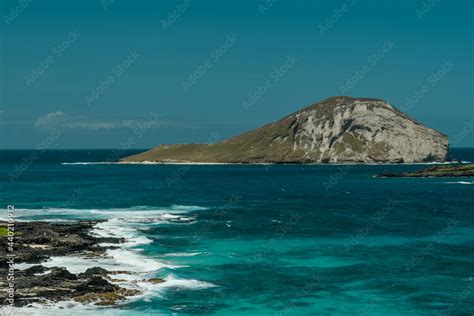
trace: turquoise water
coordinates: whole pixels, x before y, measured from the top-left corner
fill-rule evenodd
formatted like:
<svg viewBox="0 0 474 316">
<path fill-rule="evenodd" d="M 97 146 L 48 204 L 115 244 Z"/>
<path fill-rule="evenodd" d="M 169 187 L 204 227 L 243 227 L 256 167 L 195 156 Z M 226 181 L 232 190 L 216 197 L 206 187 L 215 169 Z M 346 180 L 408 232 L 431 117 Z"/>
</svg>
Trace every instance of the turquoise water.
<svg viewBox="0 0 474 316">
<path fill-rule="evenodd" d="M 2 205 L 15 204 L 18 220 L 35 220 L 108 219 L 93 232 L 105 236 L 124 236 L 129 241 L 101 261 L 93 262 L 86 258 L 56 258 L 47 265 L 64 265 L 74 272 L 96 265 L 118 270 L 124 267 L 137 273 L 134 279 L 125 280 L 123 285 L 141 289 L 145 294 L 123 303 L 120 307 L 101 309 L 71 304 L 22 310 L 26 314 L 38 313 L 63 314 L 66 307 L 68 314 L 153 315 L 191 315 L 195 314 L 240 315 L 472 315 L 474 311 L 474 190 L 472 178 L 414 179 L 379 179 L 371 176 L 384 171 L 404 171 L 418 169 L 419 165 L 390 166 L 384 165 L 360 166 L 308 165 L 155 165 L 67 164 L 63 163 L 107 161 L 107 157 L 116 156 L 112 151 L 56 151 L 38 152 L 35 159 L 32 151 L 0 151 L 0 201 Z M 453 151 L 455 158 L 474 161 L 474 148 Z M 164 284 L 152 285 L 142 280 L 154 276 L 166 279 Z"/>
</svg>

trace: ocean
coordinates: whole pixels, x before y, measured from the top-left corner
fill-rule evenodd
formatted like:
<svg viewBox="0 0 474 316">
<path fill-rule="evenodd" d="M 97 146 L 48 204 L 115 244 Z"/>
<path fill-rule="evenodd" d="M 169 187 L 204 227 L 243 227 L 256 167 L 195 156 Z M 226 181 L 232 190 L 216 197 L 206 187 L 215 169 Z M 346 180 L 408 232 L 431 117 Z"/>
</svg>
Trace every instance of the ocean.
<svg viewBox="0 0 474 316">
<path fill-rule="evenodd" d="M 128 242 L 108 251 L 106 258 L 55 257 L 44 265 L 66 267 L 72 272 L 81 272 L 89 267 L 100 266 L 110 270 L 129 270 L 137 274 L 122 276 L 124 285 L 139 289 L 142 294 L 114 307 L 97 307 L 69 302 L 18 309 L 18 314 L 35 315 L 197 315 L 472 315 L 474 311 L 474 183 L 472 178 L 373 178 L 377 173 L 411 171 L 425 165 L 138 165 L 106 163 L 140 151 L 86 150 L 4 151 L 0 152 L 0 201 L 4 209 L 1 218 L 6 218 L 7 205 L 16 205 L 16 220 L 44 220 L 65 221 L 81 219 L 106 219 L 92 232 L 96 235 L 126 237 Z M 474 162 L 474 149 L 452 149 L 452 158 Z M 164 278 L 164 284 L 150 284 L 141 280 L 151 277 Z"/>
</svg>

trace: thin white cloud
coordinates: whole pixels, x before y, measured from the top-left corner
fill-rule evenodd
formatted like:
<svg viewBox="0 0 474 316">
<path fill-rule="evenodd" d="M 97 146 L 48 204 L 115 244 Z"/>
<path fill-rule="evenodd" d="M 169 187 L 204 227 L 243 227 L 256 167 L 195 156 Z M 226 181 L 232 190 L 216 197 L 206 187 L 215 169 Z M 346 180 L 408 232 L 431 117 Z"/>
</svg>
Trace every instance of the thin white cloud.
<svg viewBox="0 0 474 316">
<path fill-rule="evenodd" d="M 56 111 L 58 112 L 49 113 L 43 116 L 39 117 L 36 121 L 35 125 L 36 127 L 45 128 L 53 128 L 63 123 L 63 121 L 67 119 L 66 115 L 61 111 Z"/>
<path fill-rule="evenodd" d="M 124 129 L 130 129 L 139 128 L 147 124 L 151 124 L 150 128 L 156 128 L 161 126 L 161 122 L 156 120 L 157 116 L 152 114 L 150 118 L 141 120 L 134 119 L 126 120 L 119 120 L 115 121 L 105 120 L 91 119 L 85 116 L 79 115 L 75 116 L 67 114 L 61 111 L 56 111 L 37 118 L 35 126 L 42 129 L 51 129 L 60 127 L 64 128 L 84 130 L 101 130 Z"/>
<path fill-rule="evenodd" d="M 65 125 L 70 128 L 80 129 L 95 130 L 106 130 L 124 128 L 136 128 L 140 126 L 144 122 L 137 120 L 125 120 L 123 121 L 82 121 L 70 122 Z"/>
</svg>

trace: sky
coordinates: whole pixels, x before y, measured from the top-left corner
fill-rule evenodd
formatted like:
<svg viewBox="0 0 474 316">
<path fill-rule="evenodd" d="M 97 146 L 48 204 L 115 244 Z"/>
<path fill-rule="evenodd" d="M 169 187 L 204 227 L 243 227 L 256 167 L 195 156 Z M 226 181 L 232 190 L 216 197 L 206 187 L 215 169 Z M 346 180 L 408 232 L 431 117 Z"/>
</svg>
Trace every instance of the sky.
<svg viewBox="0 0 474 316">
<path fill-rule="evenodd" d="M 203 142 L 211 142 L 244 132 L 281 118 L 303 107 L 332 96 L 342 95 L 383 99 L 424 124 L 448 135 L 453 147 L 474 147 L 473 52 L 473 1 L 469 0 L 330 0 L 309 1 L 295 0 L 214 0 L 145 1 L 141 0 L 0 0 L 0 149 L 150 148 L 161 144 Z"/>
</svg>

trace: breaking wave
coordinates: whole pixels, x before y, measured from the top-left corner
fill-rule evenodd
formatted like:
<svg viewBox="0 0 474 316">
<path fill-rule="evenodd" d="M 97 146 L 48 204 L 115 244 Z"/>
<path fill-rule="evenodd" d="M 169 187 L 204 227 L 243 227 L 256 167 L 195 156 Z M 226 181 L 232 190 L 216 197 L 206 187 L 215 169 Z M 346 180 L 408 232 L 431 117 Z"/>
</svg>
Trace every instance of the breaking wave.
<svg viewBox="0 0 474 316">
<path fill-rule="evenodd" d="M 118 244 L 100 244 L 104 246 L 115 246 L 107 250 L 103 256 L 88 256 L 84 255 L 51 257 L 48 261 L 41 263 L 44 267 L 63 267 L 73 273 L 81 273 L 90 268 L 99 266 L 111 272 L 112 282 L 125 288 L 139 290 L 140 294 L 129 298 L 128 302 L 157 296 L 161 297 L 169 290 L 177 289 L 198 290 L 216 286 L 211 283 L 193 279 L 182 279 L 173 274 L 166 274 L 170 271 L 185 267 L 174 264 L 166 259 L 174 257 L 198 255 L 200 253 L 169 253 L 157 258 L 145 255 L 138 246 L 148 245 L 154 242 L 146 233 L 148 226 L 158 224 L 184 224 L 194 221 L 194 217 L 187 214 L 192 211 L 205 210 L 206 208 L 198 206 L 174 205 L 169 207 L 159 208 L 147 206 L 139 206 L 128 208 L 100 209 L 65 209 L 57 208 L 35 209 L 17 209 L 17 213 L 22 220 L 33 220 L 39 216 L 51 215 L 53 216 L 66 215 L 69 220 L 92 219 L 100 219 L 104 220 L 95 225 L 90 234 L 96 237 L 103 237 L 124 238 L 125 242 Z M 52 308 L 77 308 L 78 304 L 74 302 L 60 302 L 47 307 L 50 312 Z M 146 281 L 151 278 L 163 277 L 164 282 L 156 284 Z M 26 269 L 36 264 L 21 263 L 16 265 L 18 269 Z M 40 313 L 43 307 L 35 304 L 35 308 L 27 310 Z M 83 305 L 85 309 L 93 307 L 89 305 Z"/>
</svg>

